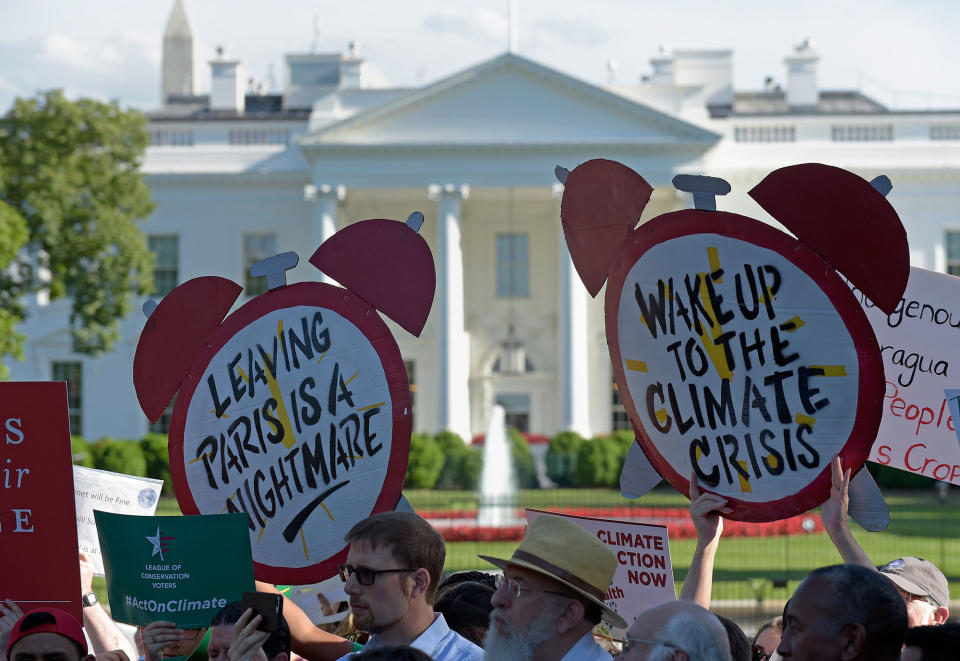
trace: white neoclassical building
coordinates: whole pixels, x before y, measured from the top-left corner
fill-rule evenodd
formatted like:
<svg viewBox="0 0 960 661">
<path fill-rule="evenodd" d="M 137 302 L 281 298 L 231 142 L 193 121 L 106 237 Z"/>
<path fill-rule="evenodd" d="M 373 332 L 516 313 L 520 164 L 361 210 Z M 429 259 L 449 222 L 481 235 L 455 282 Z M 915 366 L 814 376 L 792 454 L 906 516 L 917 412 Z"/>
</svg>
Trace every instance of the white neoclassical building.
<svg viewBox="0 0 960 661">
<path fill-rule="evenodd" d="M 160 295 L 192 277 L 212 274 L 234 279 L 252 296 L 265 290 L 265 283 L 248 275 L 249 265 L 270 254 L 294 249 L 302 259 L 289 281 L 322 278 L 305 259 L 337 228 L 367 218 L 405 219 L 415 209 L 427 217 L 422 229 L 436 260 L 438 284 L 432 312 L 420 339 L 391 324 L 410 374 L 416 431 L 451 429 L 466 437 L 482 432 L 492 405 L 502 403 L 512 424 L 533 433 L 550 434 L 569 428 L 590 436 L 628 425 L 613 384 L 603 328 L 602 296 L 591 300 L 574 271 L 559 229 L 560 187 L 552 174 L 557 163 L 570 168 L 595 156 L 619 160 L 642 174 L 656 188 L 642 220 L 692 204 L 669 183 L 677 172 L 724 176 L 734 189 L 717 208 L 770 220 L 745 193 L 772 169 L 811 160 L 847 168 L 868 179 L 887 173 L 895 186 L 889 197 L 907 228 L 914 265 L 941 271 L 960 271 L 960 112 L 891 111 L 857 92 L 820 90 L 817 83 L 818 54 L 802 43 L 785 58 L 785 84 L 749 93 L 732 89 L 732 51 L 708 50 L 666 52 L 653 59 L 650 80 L 635 86 L 599 87 L 509 52 L 421 88 L 370 88 L 365 61 L 355 49 L 333 54 L 286 55 L 283 91 L 272 94 L 250 88 L 241 63 L 219 56 L 210 62 L 212 89 L 197 93 L 191 28 L 180 1 L 176 1 L 164 37 L 161 108 L 149 113 L 151 142 L 143 168 L 157 209 L 142 226 L 158 259 L 156 280 Z M 30 300 L 30 316 L 21 329 L 29 338 L 25 361 L 10 365 L 14 380 L 66 379 L 70 384 L 73 431 L 88 437 L 140 437 L 150 428 L 136 401 L 131 375 L 133 355 L 144 318 L 138 312 L 122 322 L 123 338 L 111 353 L 93 359 L 70 351 L 67 301 Z M 870 250 L 870 236 L 850 250 Z"/>
</svg>

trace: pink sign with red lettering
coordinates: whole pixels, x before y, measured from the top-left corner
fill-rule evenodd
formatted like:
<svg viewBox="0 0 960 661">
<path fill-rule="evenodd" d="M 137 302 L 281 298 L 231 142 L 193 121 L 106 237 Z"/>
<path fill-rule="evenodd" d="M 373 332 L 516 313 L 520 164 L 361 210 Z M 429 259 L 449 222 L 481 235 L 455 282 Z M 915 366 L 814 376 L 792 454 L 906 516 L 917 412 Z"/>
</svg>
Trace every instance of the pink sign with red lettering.
<svg viewBox="0 0 960 661">
<path fill-rule="evenodd" d="M 881 423 L 869 457 L 870 461 L 960 485 L 960 450 L 948 392 L 960 388 L 960 345 L 956 342 L 960 317 L 960 278 L 912 267 L 907 286 L 901 301 L 888 316 L 851 285 L 854 294 L 862 305 L 879 343 L 884 366 L 885 386 Z"/>
<path fill-rule="evenodd" d="M 575 516 L 532 509 L 526 509 L 528 524 L 539 516 L 556 516 L 566 518 L 587 530 L 605 544 L 617 557 L 619 564 L 604 602 L 631 624 L 644 611 L 658 604 L 676 599 L 667 527 L 663 525 Z M 594 630 L 602 635 L 620 638 L 626 630 L 613 627 L 604 620 Z"/>
<path fill-rule="evenodd" d="M 36 382 L 32 383 L 0 383 L 0 536 L 0 598 L 14 600 L 23 611 L 52 606 L 65 610 L 80 618 L 79 565 L 66 383 L 61 382 Z"/>
</svg>

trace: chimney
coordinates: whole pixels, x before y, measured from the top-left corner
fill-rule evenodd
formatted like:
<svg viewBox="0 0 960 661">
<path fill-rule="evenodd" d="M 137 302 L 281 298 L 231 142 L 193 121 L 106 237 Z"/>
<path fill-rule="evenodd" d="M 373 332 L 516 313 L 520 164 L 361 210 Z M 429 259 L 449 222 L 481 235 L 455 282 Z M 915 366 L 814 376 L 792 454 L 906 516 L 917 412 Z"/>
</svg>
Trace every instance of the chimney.
<svg viewBox="0 0 960 661">
<path fill-rule="evenodd" d="M 343 88 L 360 89 L 365 87 L 364 64 L 364 60 L 360 54 L 360 47 L 359 42 L 351 41 L 348 45 L 347 51 L 341 56 L 341 67 L 340 86 Z"/>
<path fill-rule="evenodd" d="M 231 110 L 241 113 L 245 111 L 245 80 L 242 63 L 235 60 L 231 61 L 222 59 L 223 51 L 221 47 L 217 49 L 218 59 L 210 60 L 211 72 L 211 85 L 210 106 L 212 110 Z"/>
<path fill-rule="evenodd" d="M 785 63 L 787 67 L 787 102 L 789 107 L 795 109 L 815 109 L 819 102 L 819 92 L 817 84 L 817 64 L 819 56 L 814 49 L 812 39 L 808 38 L 794 48 L 794 52 L 785 58 Z"/>
<path fill-rule="evenodd" d="M 652 74 L 650 78 L 650 83 L 659 86 L 672 86 L 674 83 L 674 60 L 672 56 L 666 52 L 663 46 L 659 46 L 658 54 L 650 60 L 652 70 Z"/>
<path fill-rule="evenodd" d="M 728 49 L 721 50 L 675 50 L 673 54 L 673 72 L 674 84 L 678 86 L 701 86 L 707 106 L 732 106 L 734 98 L 732 82 L 732 51 Z"/>
</svg>

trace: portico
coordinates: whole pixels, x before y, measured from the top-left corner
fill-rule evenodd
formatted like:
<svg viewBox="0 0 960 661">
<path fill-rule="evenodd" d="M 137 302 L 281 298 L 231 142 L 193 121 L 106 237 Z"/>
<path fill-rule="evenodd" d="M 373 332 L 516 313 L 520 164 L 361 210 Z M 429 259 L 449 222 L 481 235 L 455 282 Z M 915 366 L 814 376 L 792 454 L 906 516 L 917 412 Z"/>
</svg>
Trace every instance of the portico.
<svg viewBox="0 0 960 661">
<path fill-rule="evenodd" d="M 569 429 L 587 435 L 610 430 L 612 380 L 603 327 L 602 295 L 590 300 L 569 257 L 560 225 L 561 185 L 553 178 L 554 165 L 574 166 L 593 157 L 616 158 L 645 174 L 658 189 L 647 209 L 650 217 L 688 204 L 674 194 L 670 181 L 674 173 L 694 168 L 718 136 L 706 130 L 609 93 L 509 53 L 472 69 L 302 137 L 298 144 L 311 166 L 315 235 L 318 239 L 335 226 L 373 217 L 401 218 L 418 209 L 427 217 L 421 232 L 433 250 L 437 269 L 437 290 L 430 318 L 419 341 L 393 325 L 404 358 L 412 365 L 416 392 L 414 429 L 428 431 L 451 429 L 467 439 L 483 431 L 492 405 L 502 403 L 514 425 L 526 431 L 547 434 Z M 517 105 L 502 104 L 512 97 Z"/>
</svg>

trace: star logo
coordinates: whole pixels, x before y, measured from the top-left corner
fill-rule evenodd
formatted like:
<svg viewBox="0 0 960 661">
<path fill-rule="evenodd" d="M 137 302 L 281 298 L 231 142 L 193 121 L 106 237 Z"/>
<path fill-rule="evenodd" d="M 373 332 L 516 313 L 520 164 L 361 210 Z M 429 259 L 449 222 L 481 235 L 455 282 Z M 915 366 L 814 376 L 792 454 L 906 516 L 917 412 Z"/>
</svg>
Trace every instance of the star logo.
<svg viewBox="0 0 960 661">
<path fill-rule="evenodd" d="M 151 557 L 158 555 L 160 555 L 161 560 L 164 561 L 163 552 L 167 550 L 166 541 L 174 539 L 173 537 L 165 536 L 163 537 L 158 525 L 156 533 L 154 536 L 146 536 L 145 539 L 153 545 Z"/>
</svg>

